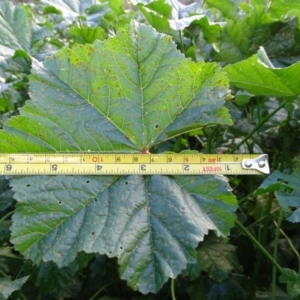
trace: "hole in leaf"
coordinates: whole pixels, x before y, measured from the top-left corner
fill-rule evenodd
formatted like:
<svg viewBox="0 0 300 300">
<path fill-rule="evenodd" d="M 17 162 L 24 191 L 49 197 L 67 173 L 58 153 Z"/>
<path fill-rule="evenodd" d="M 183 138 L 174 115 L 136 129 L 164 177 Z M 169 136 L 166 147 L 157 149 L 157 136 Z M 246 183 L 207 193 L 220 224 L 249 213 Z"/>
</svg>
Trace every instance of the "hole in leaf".
<svg viewBox="0 0 300 300">
<path fill-rule="evenodd" d="M 288 185 L 289 183 L 289 182 L 281 178 L 278 178 L 277 181 L 283 184 L 283 187 L 282 188 L 285 193 L 289 195 L 293 193 L 294 189 L 295 188 L 293 188 Z"/>
<path fill-rule="evenodd" d="M 61 201 L 58 202 L 60 206 L 62 203 Z"/>
<path fill-rule="evenodd" d="M 288 181 L 285 180 L 281 178 L 278 178 L 277 181 L 281 183 L 286 184 L 288 185 Z"/>
<path fill-rule="evenodd" d="M 294 189 L 288 186 L 285 186 L 283 189 L 285 193 L 289 195 L 293 193 Z"/>
</svg>

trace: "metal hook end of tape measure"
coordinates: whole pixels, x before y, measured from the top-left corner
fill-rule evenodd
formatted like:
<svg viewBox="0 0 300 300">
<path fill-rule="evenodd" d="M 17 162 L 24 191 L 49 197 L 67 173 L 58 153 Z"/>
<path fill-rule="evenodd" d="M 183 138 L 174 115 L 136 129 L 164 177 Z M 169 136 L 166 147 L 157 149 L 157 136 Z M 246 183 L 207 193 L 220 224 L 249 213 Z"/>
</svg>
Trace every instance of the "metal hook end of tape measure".
<svg viewBox="0 0 300 300">
<path fill-rule="evenodd" d="M 252 169 L 257 170 L 265 174 L 270 174 L 270 171 L 268 161 L 268 155 L 266 154 L 264 154 L 254 159 L 243 159 L 242 163 L 242 167 L 245 169 Z"/>
</svg>

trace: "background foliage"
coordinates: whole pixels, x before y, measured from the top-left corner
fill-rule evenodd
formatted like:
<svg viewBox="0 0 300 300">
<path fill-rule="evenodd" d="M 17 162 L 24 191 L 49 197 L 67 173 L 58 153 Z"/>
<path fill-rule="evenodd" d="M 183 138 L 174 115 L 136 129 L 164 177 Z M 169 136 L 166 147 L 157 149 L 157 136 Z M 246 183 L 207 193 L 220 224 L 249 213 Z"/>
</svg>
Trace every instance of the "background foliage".
<svg viewBox="0 0 300 300">
<path fill-rule="evenodd" d="M 32 4 L 16 6 L 7 1 L 0 2 L 0 99 L 1 127 L 19 123 L 12 117 L 19 114 L 19 109 L 29 97 L 28 75 L 34 80 L 35 65 L 64 47 L 71 47 L 76 44 L 88 45 L 111 38 L 133 20 L 153 26 L 157 31 L 171 37 L 185 57 L 197 62 L 216 62 L 222 67 L 229 80 L 233 99 L 228 95 L 226 105 L 233 121 L 233 126 L 221 125 L 194 130 L 153 146 L 152 152 L 195 150 L 205 153 L 268 153 L 272 172 L 270 176 L 229 176 L 229 182 L 238 201 L 237 218 L 228 238 L 219 237 L 212 231 L 199 243 L 194 261 L 174 280 L 170 280 L 151 294 L 145 296 L 129 287 L 126 282 L 120 279 L 118 260 L 104 255 L 80 252 L 73 261 L 61 266 L 49 261 L 34 263 L 19 253 L 18 243 L 10 230 L 16 234 L 16 226 L 22 227 L 20 214 L 26 216 L 26 207 L 16 203 L 6 177 L 0 180 L 0 299 L 147 299 L 266 299 L 297 299 L 300 294 L 300 255 L 299 223 L 300 217 L 299 186 L 299 87 L 300 29 L 299 24 L 300 6 L 297 0 L 249 1 L 222 1 L 208 0 L 186 6 L 172 0 L 132 0 L 130 6 L 122 1 L 96 1 L 43 0 Z M 24 187 L 32 179 L 14 178 L 15 199 L 20 199 L 19 193 L 31 195 L 32 190 L 24 191 Z M 34 202 L 28 207 L 34 210 L 34 204 L 39 205 L 38 200 L 28 196 Z M 50 182 L 55 190 L 64 189 L 55 182 Z M 216 199 L 229 198 L 223 190 Z M 202 192 L 201 183 L 196 182 L 195 186 Z M 182 183 L 189 178 L 176 179 Z M 14 213 L 14 226 L 11 218 Z"/>
</svg>

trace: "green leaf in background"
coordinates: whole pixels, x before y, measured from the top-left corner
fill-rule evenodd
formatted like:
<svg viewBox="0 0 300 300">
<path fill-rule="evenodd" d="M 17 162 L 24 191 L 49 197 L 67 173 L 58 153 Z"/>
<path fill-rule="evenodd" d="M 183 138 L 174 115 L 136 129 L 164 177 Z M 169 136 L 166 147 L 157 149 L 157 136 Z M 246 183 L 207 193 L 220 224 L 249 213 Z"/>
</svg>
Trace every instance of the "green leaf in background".
<svg viewBox="0 0 300 300">
<path fill-rule="evenodd" d="M 38 287 L 42 289 L 46 293 L 58 293 L 62 291 L 72 280 L 74 278 L 77 271 L 85 267 L 91 259 L 91 255 L 83 253 L 79 253 L 75 260 L 67 266 L 60 268 L 55 264 L 51 262 L 42 263 L 39 267 L 36 278 L 35 283 Z"/>
<path fill-rule="evenodd" d="M 221 0 L 205 0 L 205 2 L 209 7 L 213 7 L 218 9 L 226 18 L 233 20 L 237 20 L 238 18 L 238 5 L 240 2 L 240 0 L 229 0 L 225 1 Z"/>
<path fill-rule="evenodd" d="M 15 6 L 9 1 L 0 2 L 0 45 L 6 47 L 10 49 L 16 50 L 20 49 L 24 50 L 29 54 L 31 46 L 32 33 L 31 16 L 25 8 L 21 6 Z"/>
<path fill-rule="evenodd" d="M 258 189 L 256 190 L 255 195 L 258 195 L 271 192 L 274 192 L 279 204 L 286 213 L 288 217 L 285 219 L 293 223 L 300 222 L 300 201 L 299 203 L 300 191 L 299 183 L 300 177 L 300 171 L 290 174 L 285 174 L 278 171 L 274 171 L 271 175 L 267 177 Z"/>
<path fill-rule="evenodd" d="M 255 95 L 270 95 L 296 98 L 300 93 L 300 80 L 298 74 L 300 74 L 300 61 L 288 67 L 284 68 L 274 68 L 263 48 L 260 48 L 257 54 L 246 60 L 230 65 L 228 65 L 224 68 L 228 75 L 231 84 L 237 87 L 245 90 Z"/>
<path fill-rule="evenodd" d="M 298 0 L 272 0 L 269 5 L 268 14 L 269 14 L 271 18 L 278 19 L 284 19 L 289 12 L 293 10 L 295 11 L 296 10 L 300 11 L 300 4 Z"/>
<path fill-rule="evenodd" d="M 2 152 L 54 152 L 77 151 L 146 152 L 154 145 L 185 132 L 215 124 L 232 124 L 227 111 L 223 106 L 228 87 L 226 76 L 216 64 L 195 63 L 187 59 L 177 50 L 170 37 L 158 33 L 151 27 L 134 22 L 125 29 L 121 29 L 115 37 L 104 42 L 97 41 L 92 45 L 78 45 L 71 49 L 65 48 L 44 62 L 44 66 L 35 63 L 30 85 L 32 98 L 20 112 L 20 116 L 11 119 L 5 123 L 1 136 L 0 147 Z M 160 176 L 32 176 L 23 178 L 14 178 L 11 182 L 18 202 L 12 228 L 12 240 L 16 249 L 35 262 L 53 261 L 61 267 L 70 264 L 80 251 L 101 253 L 119 259 L 121 277 L 127 280 L 130 286 L 144 293 L 157 292 L 169 277 L 175 278 L 188 264 L 196 261 L 196 245 L 209 230 L 214 230 L 220 235 L 227 235 L 235 219 L 236 203 L 226 179 L 221 176 L 180 176 L 176 177 Z"/>
<path fill-rule="evenodd" d="M 178 31 L 186 28 L 192 24 L 192 23 L 197 22 L 197 25 L 203 27 L 205 31 L 207 37 L 210 37 L 210 33 L 215 34 L 216 30 L 219 31 L 218 25 L 214 24 L 210 24 L 207 17 L 204 12 L 202 12 L 198 3 L 193 3 L 189 5 L 185 5 L 177 1 L 171 0 L 157 0 L 153 1 L 135 0 L 131 0 L 131 3 L 138 6 L 139 9 L 143 14 L 151 26 L 155 28 L 159 31 L 169 34 L 178 38 Z"/>
<path fill-rule="evenodd" d="M 235 63 L 245 59 L 257 52 L 260 46 L 265 44 L 272 36 L 272 31 L 273 25 L 266 22 L 266 8 L 262 5 L 257 5 L 250 10 L 244 17 L 236 21 L 232 20 L 228 20 L 224 28 L 220 38 L 220 44 L 218 52 L 214 53 L 215 60 L 225 63 Z"/>
<path fill-rule="evenodd" d="M 0 88 L 1 86 L 1 81 L 4 82 L 6 77 L 4 72 L 16 50 L 20 49 L 30 53 L 31 44 L 32 40 L 32 17 L 24 7 L 20 6 L 15 7 L 10 1 L 4 1 L 0 3 Z"/>
<path fill-rule="evenodd" d="M 235 97 L 235 103 L 239 106 L 243 106 L 247 104 L 254 95 L 250 93 L 249 93 L 246 91 L 239 91 L 235 94 L 234 99 Z"/>
<path fill-rule="evenodd" d="M 30 276 L 27 276 L 14 280 L 9 279 L 11 278 L 0 278 L 0 298 L 1 300 L 8 299 L 8 298 L 14 291 L 19 290 L 29 277 Z"/>
<path fill-rule="evenodd" d="M 299 39 L 300 35 L 299 23 L 298 18 L 292 17 L 282 22 L 278 22 L 274 23 L 272 37 L 263 45 L 272 63 L 276 67 L 284 67 L 292 65 L 300 60 L 300 43 Z"/>
<path fill-rule="evenodd" d="M 280 276 L 279 278 L 279 282 L 286 283 L 287 285 L 287 291 L 289 296 L 293 298 L 296 297 L 298 297 L 300 294 L 300 275 L 295 272 L 295 271 L 291 269 L 283 268 L 283 272 Z"/>
<path fill-rule="evenodd" d="M 103 40 L 107 38 L 107 33 L 100 27 L 99 26 L 95 28 L 88 26 L 79 26 L 75 25 L 70 28 L 70 29 L 68 33 L 71 39 L 72 38 L 73 39 L 75 43 L 81 44 L 92 43 L 96 40 Z"/>
<path fill-rule="evenodd" d="M 73 21 L 85 13 L 86 9 L 90 8 L 92 5 L 96 5 L 99 4 L 99 0 L 46 0 L 41 0 L 40 3 L 46 7 L 53 7 L 56 11 L 60 11 L 66 20 L 71 21 L 69 22 Z"/>
</svg>

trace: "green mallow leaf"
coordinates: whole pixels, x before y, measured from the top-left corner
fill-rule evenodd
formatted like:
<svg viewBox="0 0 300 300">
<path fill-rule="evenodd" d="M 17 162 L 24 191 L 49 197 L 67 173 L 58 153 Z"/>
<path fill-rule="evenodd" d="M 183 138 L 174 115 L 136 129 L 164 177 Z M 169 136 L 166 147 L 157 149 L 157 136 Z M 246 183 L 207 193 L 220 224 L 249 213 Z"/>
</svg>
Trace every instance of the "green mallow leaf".
<svg viewBox="0 0 300 300">
<path fill-rule="evenodd" d="M 13 292 L 18 290 L 21 289 L 22 285 L 26 282 L 29 277 L 30 276 L 26 276 L 15 280 L 11 280 L 9 277 L 0 278 L 0 299 L 8 299 L 9 297 Z"/>
<path fill-rule="evenodd" d="M 113 38 L 103 42 L 97 41 L 92 45 L 78 45 L 71 49 L 63 49 L 42 64 L 35 63 L 30 81 L 31 99 L 20 111 L 20 115 L 6 122 L 0 134 L 0 152 L 64 152 L 69 151 L 144 152 L 159 143 L 182 133 L 214 124 L 232 124 L 228 112 L 223 106 L 229 84 L 224 73 L 216 64 L 195 63 L 183 57 L 169 37 L 158 33 L 151 27 L 133 22 Z M 53 261 L 60 267 L 66 266 L 75 259 L 79 251 L 105 254 L 119 259 L 121 277 L 132 287 L 144 293 L 157 292 L 169 277 L 175 278 L 188 264 L 197 262 L 195 248 L 209 230 L 213 230 L 220 235 L 227 235 L 235 219 L 236 201 L 225 178 L 221 176 L 32 176 L 20 178 L 14 178 L 11 182 L 18 203 L 13 217 L 12 240 L 16 249 L 35 262 Z"/>
<path fill-rule="evenodd" d="M 300 177 L 300 171 L 296 172 L 292 174 L 285 174 L 278 171 L 274 171 L 271 175 L 267 177 L 255 193 L 255 195 L 258 195 L 270 192 L 274 192 L 279 204 L 285 212 L 287 216 L 287 220 L 291 222 L 300 222 L 300 201 L 299 203 L 300 191 L 299 183 Z"/>
<path fill-rule="evenodd" d="M 300 88 L 299 79 L 297 75 L 300 71 L 300 61 L 286 68 L 276 68 L 273 66 L 263 48 L 260 48 L 257 54 L 245 60 L 234 64 L 228 65 L 224 68 L 228 75 L 231 84 L 237 87 L 245 90 L 255 95 L 271 95 L 285 97 L 297 97 L 300 93 Z"/>
</svg>

